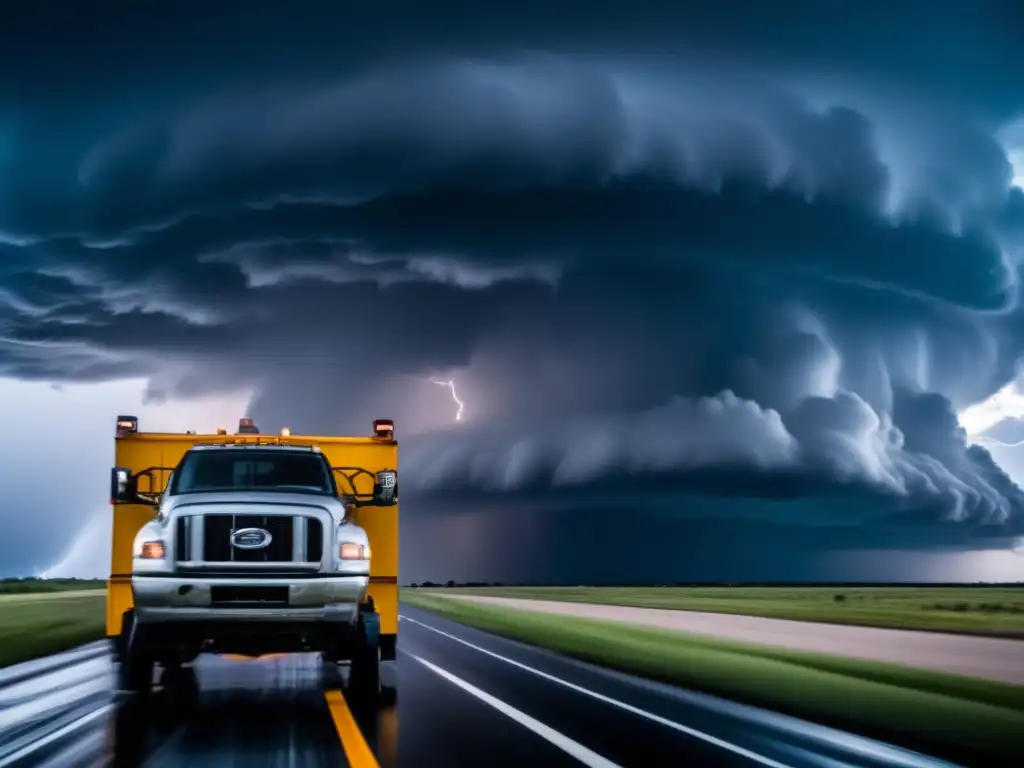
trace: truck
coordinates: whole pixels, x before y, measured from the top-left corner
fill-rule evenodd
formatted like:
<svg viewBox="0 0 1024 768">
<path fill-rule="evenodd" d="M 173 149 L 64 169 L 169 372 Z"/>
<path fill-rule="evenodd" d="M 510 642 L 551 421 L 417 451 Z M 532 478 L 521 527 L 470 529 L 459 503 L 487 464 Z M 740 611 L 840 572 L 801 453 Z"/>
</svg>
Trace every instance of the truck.
<svg viewBox="0 0 1024 768">
<path fill-rule="evenodd" d="M 284 427 L 279 434 L 262 435 L 251 418 L 242 418 L 234 435 L 219 427 L 213 434 L 140 432 L 136 416 L 117 416 L 114 466 L 111 470 L 110 493 L 113 515 L 111 569 L 107 591 L 106 630 L 118 662 L 120 689 L 139 694 L 148 694 L 159 671 L 162 686 L 194 678 L 189 667 L 203 653 L 256 657 L 288 652 L 317 652 L 329 669 L 350 665 L 349 685 L 370 692 L 381 690 L 381 662 L 394 660 L 397 648 L 398 614 L 398 448 L 392 420 L 378 418 L 369 437 L 299 436 Z"/>
</svg>

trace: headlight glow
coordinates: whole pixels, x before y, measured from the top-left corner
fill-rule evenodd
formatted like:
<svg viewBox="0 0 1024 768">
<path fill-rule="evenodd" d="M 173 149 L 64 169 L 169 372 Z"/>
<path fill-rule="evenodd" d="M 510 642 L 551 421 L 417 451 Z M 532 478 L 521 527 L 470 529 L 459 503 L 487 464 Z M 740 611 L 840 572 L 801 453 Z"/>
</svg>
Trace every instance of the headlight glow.
<svg viewBox="0 0 1024 768">
<path fill-rule="evenodd" d="M 164 542 L 159 540 L 143 541 L 137 548 L 135 556 L 141 559 L 163 559 L 165 556 L 165 549 Z"/>
<path fill-rule="evenodd" d="M 339 555 L 342 560 L 370 560 L 371 556 L 371 552 L 369 546 L 350 542 L 345 542 L 340 544 Z"/>
</svg>

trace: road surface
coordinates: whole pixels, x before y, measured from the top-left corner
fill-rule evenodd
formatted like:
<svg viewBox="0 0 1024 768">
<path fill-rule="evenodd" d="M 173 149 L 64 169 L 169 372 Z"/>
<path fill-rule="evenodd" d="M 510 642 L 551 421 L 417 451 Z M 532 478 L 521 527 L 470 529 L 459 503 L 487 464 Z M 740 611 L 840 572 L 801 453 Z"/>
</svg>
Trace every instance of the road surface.
<svg viewBox="0 0 1024 768">
<path fill-rule="evenodd" d="M 659 609 L 554 601 L 435 593 L 446 598 L 546 613 L 622 622 L 687 632 L 731 640 L 892 663 L 1008 683 L 1024 684 L 1024 641 L 934 632 L 901 630 L 799 621 L 719 613 Z"/>
<path fill-rule="evenodd" d="M 297 655 L 251 660 L 205 657 L 197 664 L 198 696 L 187 705 L 158 690 L 147 702 L 113 693 L 114 667 L 102 643 L 64 654 L 0 671 L 0 767 L 80 768 L 109 765 L 160 768 L 238 766 L 302 768 L 320 766 L 485 766 L 590 766 L 594 768 L 661 765 L 762 768 L 945 768 L 951 765 L 861 738 L 747 707 L 602 670 L 456 624 L 403 605 L 399 659 L 386 670 L 384 699 L 373 706 L 328 688 L 315 656 Z"/>
</svg>

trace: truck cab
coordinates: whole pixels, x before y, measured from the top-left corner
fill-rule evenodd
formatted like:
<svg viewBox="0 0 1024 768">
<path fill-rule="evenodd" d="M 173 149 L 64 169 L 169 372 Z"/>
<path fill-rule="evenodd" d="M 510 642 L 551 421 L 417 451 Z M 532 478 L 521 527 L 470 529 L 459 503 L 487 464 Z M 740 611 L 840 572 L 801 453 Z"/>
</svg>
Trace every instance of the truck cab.
<svg viewBox="0 0 1024 768">
<path fill-rule="evenodd" d="M 150 689 L 157 664 L 173 677 L 201 653 L 226 653 L 256 656 L 271 653 L 317 651 L 327 664 L 351 663 L 351 679 L 379 691 L 381 661 L 394 658 L 397 635 L 397 446 L 390 421 L 378 420 L 371 438 L 321 438 L 260 435 L 251 420 L 243 419 L 236 435 L 176 435 L 139 433 L 132 417 L 118 417 L 117 465 L 111 472 L 111 498 L 114 505 L 114 563 L 108 594 L 108 631 L 120 656 L 122 688 L 140 693 Z M 118 572 L 127 555 L 131 570 Z"/>
</svg>

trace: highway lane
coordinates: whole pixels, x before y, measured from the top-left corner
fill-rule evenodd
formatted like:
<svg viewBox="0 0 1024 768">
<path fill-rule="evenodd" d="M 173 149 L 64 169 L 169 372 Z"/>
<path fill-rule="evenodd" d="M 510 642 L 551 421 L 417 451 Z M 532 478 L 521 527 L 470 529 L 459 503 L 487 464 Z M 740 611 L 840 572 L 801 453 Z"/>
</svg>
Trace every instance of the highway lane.
<svg viewBox="0 0 1024 768">
<path fill-rule="evenodd" d="M 424 611 L 403 605 L 400 632 L 404 656 L 428 661 L 538 720 L 617 765 L 767 766 L 771 768 L 840 767 L 882 768 L 949 768 L 947 763 L 861 737 L 735 703 L 610 671 L 460 625 Z"/>
<path fill-rule="evenodd" d="M 113 666 L 102 645 L 0 673 L 0 767 L 187 766 L 403 766 L 645 766 L 660 765 L 852 768 L 939 768 L 945 764 L 829 729 L 603 670 L 468 628 L 411 607 L 402 606 L 399 661 L 386 666 L 384 699 L 374 704 L 332 690 L 345 680 L 323 675 L 315 656 L 300 655 L 251 660 L 204 658 L 196 666 L 197 696 L 157 692 L 147 701 L 113 694 Z"/>
</svg>

